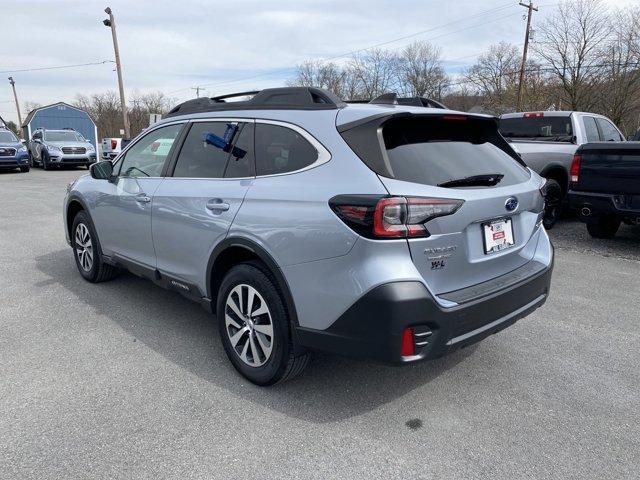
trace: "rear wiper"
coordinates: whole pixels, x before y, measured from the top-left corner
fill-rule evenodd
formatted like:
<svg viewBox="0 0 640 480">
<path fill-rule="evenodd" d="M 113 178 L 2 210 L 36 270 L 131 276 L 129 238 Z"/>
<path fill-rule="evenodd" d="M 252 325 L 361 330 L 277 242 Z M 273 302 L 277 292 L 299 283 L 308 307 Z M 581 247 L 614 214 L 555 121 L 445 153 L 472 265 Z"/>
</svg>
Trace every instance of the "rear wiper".
<svg viewBox="0 0 640 480">
<path fill-rule="evenodd" d="M 436 186 L 447 188 L 463 186 L 494 186 L 498 184 L 504 176 L 503 174 L 484 174 L 482 175 L 478 175 L 466 177 L 458 179 L 450 180 L 439 184 Z"/>
</svg>

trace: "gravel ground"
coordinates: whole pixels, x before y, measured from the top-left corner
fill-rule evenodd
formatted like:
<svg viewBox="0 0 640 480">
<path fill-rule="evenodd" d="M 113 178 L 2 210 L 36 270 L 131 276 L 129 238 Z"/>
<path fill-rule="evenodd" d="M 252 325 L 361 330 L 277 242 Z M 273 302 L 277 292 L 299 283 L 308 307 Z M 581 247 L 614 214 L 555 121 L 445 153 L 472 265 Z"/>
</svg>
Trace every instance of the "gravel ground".
<svg viewBox="0 0 640 480">
<path fill-rule="evenodd" d="M 362 478 L 506 479 L 543 478 L 637 478 L 640 462 L 640 341 L 640 227 L 624 227 L 614 241 L 591 240 L 580 222 L 564 220 L 551 232 L 557 253 L 551 298 L 543 308 L 497 335 L 443 359 L 402 368 L 387 367 L 319 354 L 301 378 L 272 388 L 258 388 L 241 379 L 226 360 L 212 315 L 180 296 L 129 274 L 96 286 L 80 279 L 62 231 L 61 206 L 65 185 L 84 171 L 36 171 L 0 174 L 0 292 L 0 478 L 201 478 L 205 479 Z"/>
</svg>

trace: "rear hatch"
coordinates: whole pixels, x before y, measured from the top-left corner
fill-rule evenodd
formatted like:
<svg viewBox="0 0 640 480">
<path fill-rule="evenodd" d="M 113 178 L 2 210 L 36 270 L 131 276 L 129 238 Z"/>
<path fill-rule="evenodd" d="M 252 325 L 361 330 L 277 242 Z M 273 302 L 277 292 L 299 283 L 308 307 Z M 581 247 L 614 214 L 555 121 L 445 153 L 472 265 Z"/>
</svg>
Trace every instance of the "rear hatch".
<svg viewBox="0 0 640 480">
<path fill-rule="evenodd" d="M 572 181 L 571 186 L 572 190 L 598 193 L 640 195 L 640 142 L 626 142 L 620 143 L 602 142 L 585 144 L 577 150 L 576 156 L 579 162 L 578 181 Z"/>
<path fill-rule="evenodd" d="M 488 117 L 444 114 L 421 115 L 409 114 L 377 119 L 342 132 L 343 137 L 363 161 L 377 174 L 391 196 L 408 198 L 407 205 L 411 204 L 411 198 L 461 201 L 458 209 L 425 222 L 427 236 L 413 238 L 408 234 L 407 242 L 415 265 L 434 294 L 442 294 L 488 281 L 521 267 L 533 257 L 537 241 L 529 242 L 537 232 L 543 201 L 540 191 L 541 181 L 533 177 L 515 153 L 498 133 L 496 120 Z"/>
</svg>

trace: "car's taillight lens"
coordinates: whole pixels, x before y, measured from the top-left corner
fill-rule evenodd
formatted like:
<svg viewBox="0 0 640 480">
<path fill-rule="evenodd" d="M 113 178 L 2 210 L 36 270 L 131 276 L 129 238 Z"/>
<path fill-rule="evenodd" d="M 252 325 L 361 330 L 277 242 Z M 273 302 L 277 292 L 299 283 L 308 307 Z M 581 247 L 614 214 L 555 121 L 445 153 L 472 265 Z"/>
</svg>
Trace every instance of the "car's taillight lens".
<svg viewBox="0 0 640 480">
<path fill-rule="evenodd" d="M 117 140 L 112 139 L 111 142 L 111 149 L 114 150 L 117 148 Z"/>
<path fill-rule="evenodd" d="M 405 238 L 426 237 L 430 235 L 424 223 L 435 218 L 455 213 L 463 205 L 463 200 L 433 198 L 411 197 L 384 197 L 361 195 L 346 195 L 334 197 L 330 202 L 330 206 L 334 211 L 344 222 L 358 233 L 369 238 Z"/>
<path fill-rule="evenodd" d="M 573 155 L 573 159 L 570 170 L 570 178 L 572 183 L 577 183 L 579 179 L 580 168 L 581 164 L 581 155 L 577 154 Z"/>
</svg>

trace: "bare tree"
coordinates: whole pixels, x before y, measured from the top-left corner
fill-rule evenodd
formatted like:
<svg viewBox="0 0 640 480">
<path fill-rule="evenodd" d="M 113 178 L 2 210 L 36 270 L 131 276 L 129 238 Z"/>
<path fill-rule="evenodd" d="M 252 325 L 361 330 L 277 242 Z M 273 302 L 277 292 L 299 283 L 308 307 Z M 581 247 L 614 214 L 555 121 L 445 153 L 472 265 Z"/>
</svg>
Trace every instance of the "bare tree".
<svg viewBox="0 0 640 480">
<path fill-rule="evenodd" d="M 346 98 L 350 92 L 348 86 L 347 71 L 339 67 L 334 63 L 330 62 L 326 63 L 321 61 L 307 61 L 297 67 L 296 77 L 288 84 L 295 86 L 313 86 L 326 89 L 341 97 Z"/>
<path fill-rule="evenodd" d="M 441 57 L 441 52 L 439 48 L 426 42 L 415 42 L 406 47 L 402 52 L 398 59 L 398 82 L 401 92 L 409 96 L 429 97 L 434 98 L 441 99 L 444 87 L 448 79 L 442 66 Z"/>
<path fill-rule="evenodd" d="M 492 45 L 487 53 L 480 56 L 475 64 L 465 73 L 465 79 L 468 85 L 479 95 L 483 98 L 482 105 L 489 110 L 497 113 L 501 113 L 513 110 L 515 106 L 520 58 L 519 53 L 516 46 L 502 42 L 496 45 Z"/>
<path fill-rule="evenodd" d="M 559 4 L 558 9 L 539 26 L 537 31 L 538 41 L 532 45 L 536 55 L 549 65 L 550 69 L 561 85 L 568 108 L 574 110 L 588 110 L 594 107 L 595 103 L 594 91 L 602 81 L 603 73 L 602 63 L 603 55 L 602 48 L 605 44 L 611 28 L 608 16 L 600 0 L 564 0 Z"/>
<path fill-rule="evenodd" d="M 354 98 L 363 99 L 372 99 L 384 93 L 397 90 L 398 84 L 398 79 L 396 74 L 398 67 L 398 57 L 390 51 L 378 49 L 374 49 L 353 56 L 350 61 L 347 68 L 354 81 Z"/>
<path fill-rule="evenodd" d="M 633 114 L 640 108 L 640 64 L 640 6 L 635 8 L 619 9 L 615 11 L 612 17 L 612 38 L 607 46 L 603 59 L 606 88 L 598 89 L 597 93 L 604 113 L 625 130 L 629 133 L 637 127 L 637 114 Z"/>
<path fill-rule="evenodd" d="M 23 110 L 26 116 L 27 115 L 33 110 L 42 106 L 40 103 L 32 101 L 25 101 L 23 104 Z M 24 121 L 24 117 L 23 115 L 23 119 Z"/>
</svg>

